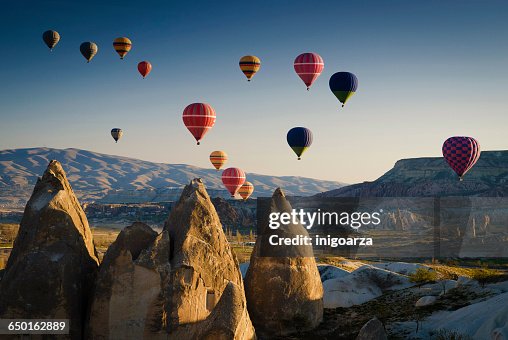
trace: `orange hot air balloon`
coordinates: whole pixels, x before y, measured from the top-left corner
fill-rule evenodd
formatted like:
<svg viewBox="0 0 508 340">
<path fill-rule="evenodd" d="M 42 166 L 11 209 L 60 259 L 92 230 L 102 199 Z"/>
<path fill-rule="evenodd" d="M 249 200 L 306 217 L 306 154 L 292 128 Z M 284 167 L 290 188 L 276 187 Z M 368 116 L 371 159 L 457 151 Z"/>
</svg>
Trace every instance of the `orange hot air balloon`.
<svg viewBox="0 0 508 340">
<path fill-rule="evenodd" d="M 141 61 L 143 62 L 138 63 L 138 70 L 141 75 L 142 75 L 143 79 L 151 72 L 152 68 L 152 66 L 150 62 L 146 61 Z"/>
<path fill-rule="evenodd" d="M 216 169 L 216 170 L 220 170 L 221 167 L 227 162 L 228 158 L 227 154 L 223 151 L 213 151 L 210 155 L 209 157 L 212 164 Z"/>
<path fill-rule="evenodd" d="M 125 55 L 131 50 L 132 44 L 131 40 L 129 38 L 125 37 L 119 37 L 114 40 L 113 45 L 115 51 L 119 54 L 120 58 L 120 59 L 124 59 Z"/>
<path fill-rule="evenodd" d="M 248 199 L 250 197 L 254 190 L 254 186 L 250 182 L 246 181 L 240 188 L 238 191 L 239 195 L 243 198 L 244 201 Z"/>
</svg>

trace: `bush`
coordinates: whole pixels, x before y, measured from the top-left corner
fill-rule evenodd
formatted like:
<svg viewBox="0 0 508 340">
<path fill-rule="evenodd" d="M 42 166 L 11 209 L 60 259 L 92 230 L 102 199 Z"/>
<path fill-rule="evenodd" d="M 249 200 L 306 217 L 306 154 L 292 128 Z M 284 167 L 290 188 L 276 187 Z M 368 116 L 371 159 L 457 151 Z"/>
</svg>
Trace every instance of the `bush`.
<svg viewBox="0 0 508 340">
<path fill-rule="evenodd" d="M 419 286 L 423 285 L 423 284 L 436 281 L 438 277 L 437 272 L 429 268 L 427 268 L 419 267 L 414 274 L 409 275 L 410 281 L 417 284 Z"/>
<path fill-rule="evenodd" d="M 495 280 L 501 275 L 498 271 L 490 269 L 476 269 L 471 272 L 471 278 L 477 281 L 483 287 L 484 287 L 486 283 L 493 282 L 497 281 Z"/>
</svg>

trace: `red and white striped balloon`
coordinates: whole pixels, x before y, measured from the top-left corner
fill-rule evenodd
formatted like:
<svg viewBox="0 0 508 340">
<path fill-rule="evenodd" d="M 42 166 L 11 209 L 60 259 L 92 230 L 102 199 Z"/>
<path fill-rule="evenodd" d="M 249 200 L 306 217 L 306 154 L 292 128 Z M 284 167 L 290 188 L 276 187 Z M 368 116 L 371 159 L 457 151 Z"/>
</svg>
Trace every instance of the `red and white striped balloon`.
<svg viewBox="0 0 508 340">
<path fill-rule="evenodd" d="M 231 167 L 233 168 L 228 168 L 223 171 L 222 176 L 222 182 L 233 198 L 239 189 L 244 183 L 246 179 L 246 176 L 243 170 L 237 168 Z"/>
<path fill-rule="evenodd" d="M 184 109 L 182 118 L 185 125 L 197 141 L 197 145 L 200 145 L 200 141 L 204 136 L 215 124 L 216 116 L 214 109 L 208 104 L 204 103 L 194 103 L 189 105 Z"/>
<path fill-rule="evenodd" d="M 303 53 L 296 57 L 294 63 L 294 67 L 295 71 L 298 75 L 303 81 L 306 85 L 308 90 L 324 69 L 324 62 L 322 58 L 316 53 Z"/>
</svg>

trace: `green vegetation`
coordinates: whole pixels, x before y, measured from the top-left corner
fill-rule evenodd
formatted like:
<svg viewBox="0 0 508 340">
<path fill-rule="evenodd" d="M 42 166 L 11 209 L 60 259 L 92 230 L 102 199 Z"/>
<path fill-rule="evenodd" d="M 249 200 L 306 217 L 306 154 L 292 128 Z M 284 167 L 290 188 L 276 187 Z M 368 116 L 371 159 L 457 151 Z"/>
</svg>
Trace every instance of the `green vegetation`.
<svg viewBox="0 0 508 340">
<path fill-rule="evenodd" d="M 479 282 L 479 284 L 484 288 L 485 284 L 498 281 L 500 278 L 504 276 L 502 273 L 496 270 L 485 268 L 481 268 L 483 269 L 473 269 L 470 277 L 475 280 Z"/>
<path fill-rule="evenodd" d="M 419 267 L 414 274 L 409 275 L 410 281 L 417 284 L 419 287 L 424 284 L 437 281 L 438 277 L 438 276 L 437 272 L 430 268 L 427 268 Z"/>
</svg>

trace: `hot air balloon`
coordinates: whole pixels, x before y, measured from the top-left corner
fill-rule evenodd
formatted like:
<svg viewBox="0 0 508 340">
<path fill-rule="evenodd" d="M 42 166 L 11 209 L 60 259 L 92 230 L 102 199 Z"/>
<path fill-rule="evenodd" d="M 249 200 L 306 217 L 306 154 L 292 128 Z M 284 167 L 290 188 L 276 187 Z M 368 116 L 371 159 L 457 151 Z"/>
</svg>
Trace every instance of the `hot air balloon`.
<svg viewBox="0 0 508 340">
<path fill-rule="evenodd" d="M 248 199 L 250 197 L 254 190 L 254 186 L 250 182 L 246 181 L 240 188 L 238 191 L 239 195 L 243 198 L 244 201 Z"/>
<path fill-rule="evenodd" d="M 56 46 L 60 39 L 60 37 L 59 33 L 53 30 L 49 30 L 44 32 L 42 37 L 45 43 L 51 51 L 55 46 Z"/>
<path fill-rule="evenodd" d="M 337 72 L 331 76 L 329 82 L 329 86 L 334 95 L 335 95 L 342 104 L 342 108 L 349 98 L 356 92 L 358 85 L 358 81 L 357 77 L 353 74 L 349 72 Z"/>
<path fill-rule="evenodd" d="M 197 141 L 197 145 L 200 145 L 200 141 L 208 131 L 210 129 L 215 125 L 216 115 L 214 110 L 209 104 L 203 103 L 194 103 L 189 105 L 184 109 L 183 114 L 183 121 L 186 126 L 191 133 Z"/>
<path fill-rule="evenodd" d="M 471 137 L 459 136 L 455 136 L 447 139 L 442 146 L 442 152 L 445 159 L 449 165 L 456 173 L 459 177 L 461 182 L 465 173 L 471 169 L 480 157 L 480 146 L 477 140 Z"/>
<path fill-rule="evenodd" d="M 119 37 L 114 40 L 113 45 L 115 51 L 119 54 L 120 58 L 120 59 L 124 59 L 125 55 L 131 50 L 132 44 L 131 40 L 129 38 L 125 37 Z"/>
<path fill-rule="evenodd" d="M 227 162 L 228 158 L 227 154 L 223 151 L 213 151 L 210 155 L 209 157 L 212 164 L 216 169 L 217 170 L 218 170 Z"/>
<path fill-rule="evenodd" d="M 298 160 L 300 160 L 303 153 L 311 146 L 313 138 L 312 133 L 310 130 L 304 127 L 294 127 L 288 131 L 287 136 L 287 141 L 289 145 L 293 150 L 298 157 Z"/>
<path fill-rule="evenodd" d="M 115 141 L 117 143 L 119 139 L 123 136 L 123 132 L 122 129 L 118 128 L 113 128 L 111 131 L 111 135 Z"/>
<path fill-rule="evenodd" d="M 141 75 L 142 75 L 143 79 L 151 72 L 152 66 L 150 62 L 146 61 L 141 61 L 143 62 L 138 63 L 138 70 Z"/>
<path fill-rule="evenodd" d="M 250 81 L 253 76 L 259 71 L 261 63 L 260 59 L 255 56 L 247 55 L 248 56 L 243 56 L 240 60 L 239 65 L 241 70 L 245 75 L 246 76 L 248 81 Z"/>
<path fill-rule="evenodd" d="M 246 178 L 245 174 L 242 169 L 236 168 L 228 168 L 223 171 L 222 176 L 222 181 L 224 185 L 234 199 L 235 194 L 244 183 Z"/>
<path fill-rule="evenodd" d="M 94 56 L 95 56 L 98 51 L 98 47 L 95 43 L 91 42 L 83 42 L 80 46 L 80 51 L 83 56 L 88 61 L 86 62 L 90 62 Z"/>
<path fill-rule="evenodd" d="M 314 53 L 303 53 L 296 57 L 294 63 L 294 67 L 295 71 L 302 80 L 306 85 L 308 90 L 309 90 L 314 81 L 319 77 L 324 68 L 324 62 L 322 58 L 318 54 Z"/>
</svg>

